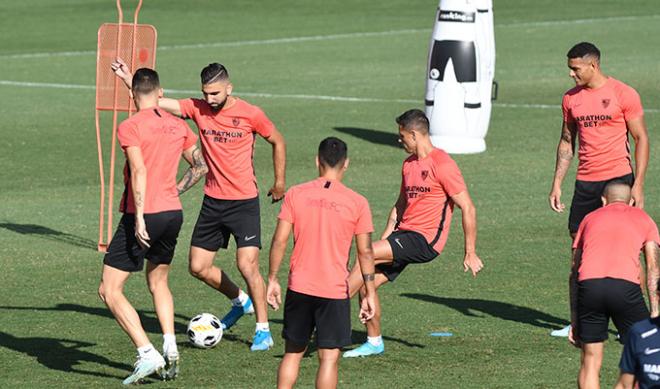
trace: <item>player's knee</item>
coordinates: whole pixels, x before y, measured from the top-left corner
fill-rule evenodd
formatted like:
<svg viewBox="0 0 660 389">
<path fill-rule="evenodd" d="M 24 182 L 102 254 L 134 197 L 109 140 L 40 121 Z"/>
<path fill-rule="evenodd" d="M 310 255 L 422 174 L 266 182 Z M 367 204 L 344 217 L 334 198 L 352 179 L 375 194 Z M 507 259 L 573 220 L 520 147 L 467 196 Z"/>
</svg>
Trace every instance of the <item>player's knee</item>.
<svg viewBox="0 0 660 389">
<path fill-rule="evenodd" d="M 209 267 L 202 263 L 194 261 L 190 261 L 189 264 L 189 273 L 196 278 L 200 279 L 204 279 L 205 275 L 208 271 Z"/>
<path fill-rule="evenodd" d="M 148 282 L 148 286 L 150 291 L 152 295 L 157 293 L 160 292 L 168 290 L 168 286 L 167 281 L 166 279 L 162 280 L 161 279 L 157 280 L 151 280 L 151 278 Z"/>
<path fill-rule="evenodd" d="M 260 277 L 258 262 L 256 261 L 241 261 L 238 265 L 239 270 L 244 278 L 247 280 L 255 279 Z"/>
<path fill-rule="evenodd" d="M 99 288 L 99 295 L 104 303 L 108 306 L 112 305 L 117 301 L 117 297 L 121 295 L 122 291 L 116 288 L 109 287 L 105 284 L 101 284 Z"/>
</svg>

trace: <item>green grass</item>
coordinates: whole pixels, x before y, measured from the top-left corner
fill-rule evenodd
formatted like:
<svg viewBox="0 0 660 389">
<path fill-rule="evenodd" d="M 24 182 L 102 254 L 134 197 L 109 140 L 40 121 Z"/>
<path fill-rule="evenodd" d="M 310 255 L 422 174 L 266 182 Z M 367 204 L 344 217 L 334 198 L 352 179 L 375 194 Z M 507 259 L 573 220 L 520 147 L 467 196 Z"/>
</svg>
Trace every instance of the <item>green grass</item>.
<svg viewBox="0 0 660 389">
<path fill-rule="evenodd" d="M 568 239 L 565 215 L 552 214 L 547 204 L 560 125 L 559 100 L 571 84 L 565 64 L 565 51 L 579 40 L 593 40 L 602 50 L 605 71 L 637 88 L 645 104 L 652 151 L 646 187 L 647 211 L 655 218 L 660 217 L 656 129 L 660 124 L 660 55 L 656 49 L 660 15 L 654 1 L 532 1 L 497 0 L 495 6 L 497 57 L 496 78 L 500 86 L 499 103 L 554 105 L 556 109 L 494 107 L 485 154 L 455 157 L 465 176 L 479 213 L 478 251 L 487 266 L 477 279 L 461 273 L 462 237 L 459 212 L 443 255 L 431 264 L 409 268 L 397 282 L 381 290 L 387 351 L 381 358 L 341 361 L 340 386 L 354 388 L 558 388 L 574 386 L 580 354 L 564 340 L 549 338 L 548 331 L 563 324 L 567 316 Z M 394 116 L 411 107 L 422 107 L 426 56 L 436 0 L 251 2 L 146 0 L 139 21 L 157 26 L 160 47 L 180 45 L 405 30 L 397 33 L 282 43 L 221 45 L 211 48 L 173 48 L 158 51 L 157 66 L 166 89 L 198 90 L 198 71 L 209 62 L 221 61 L 229 67 L 237 93 L 297 94 L 378 98 L 384 102 L 351 102 L 279 97 L 245 97 L 263 108 L 286 137 L 289 146 L 287 177 L 289 186 L 315 177 L 313 158 L 319 140 L 333 134 L 348 141 L 351 166 L 345 182 L 368 198 L 379 230 L 397 194 L 403 151 L 386 142 L 395 139 Z M 99 184 L 94 129 L 94 90 L 13 86 L 0 84 L 0 145 L 0 288 L 0 387 L 102 387 L 116 385 L 131 369 L 135 350 L 96 296 L 102 257 L 96 250 Z M 98 25 L 117 20 L 113 1 L 29 0 L 0 3 L 0 81 L 95 85 L 95 54 L 18 58 L 19 54 L 95 50 Z M 229 302 L 187 274 L 187 248 L 203 191 L 200 184 L 183 197 L 185 220 L 171 276 L 183 362 L 181 377 L 173 383 L 153 383 L 153 387 L 188 387 L 273 388 L 283 348 L 278 336 L 274 351 L 254 355 L 247 350 L 253 329 L 252 318 L 242 320 L 215 349 L 203 351 L 189 347 L 182 333 L 189 317 L 205 310 L 222 316 Z M 156 346 L 161 342 L 151 300 L 140 273 L 129 281 L 126 290 Z M 262 193 L 272 182 L 269 145 L 258 140 L 255 162 Z M 605 387 L 614 384 L 621 347 L 612 341 L 607 344 L 601 379 Z M 268 246 L 279 208 L 262 196 L 263 242 Z M 298 387 L 312 387 L 317 363 L 315 352 L 302 363 Z M 239 280 L 230 252 L 221 252 L 216 262 Z M 564 185 L 564 202 L 570 202 L 574 166 Z M 280 333 L 282 311 L 271 313 L 273 331 Z M 429 338 L 431 331 L 452 331 L 452 338 Z M 356 321 L 353 338 L 360 343 L 366 335 Z M 262 271 L 266 272 L 267 255 L 262 253 Z M 399 100 L 418 100 L 414 105 Z"/>
</svg>

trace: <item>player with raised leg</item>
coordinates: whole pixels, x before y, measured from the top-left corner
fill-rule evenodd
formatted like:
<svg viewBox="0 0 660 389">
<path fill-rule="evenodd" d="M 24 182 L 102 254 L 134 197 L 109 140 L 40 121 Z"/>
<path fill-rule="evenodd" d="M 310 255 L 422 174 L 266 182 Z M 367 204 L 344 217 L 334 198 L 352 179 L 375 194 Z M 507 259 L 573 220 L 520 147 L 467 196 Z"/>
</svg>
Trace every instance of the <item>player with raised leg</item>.
<svg viewBox="0 0 660 389">
<path fill-rule="evenodd" d="M 157 371 L 168 380 L 177 376 L 179 366 L 179 356 L 174 333 L 174 310 L 173 299 L 168 284 L 168 276 L 180 228 L 183 220 L 176 180 L 179 158 L 182 154 L 191 167 L 185 174 L 178 188 L 194 185 L 206 172 L 207 168 L 196 145 L 197 137 L 184 121 L 171 115 L 158 107 L 158 99 L 162 94 L 157 73 L 153 69 L 138 69 L 133 77 L 131 93 L 139 112 L 119 125 L 117 136 L 127 158 L 124 174 L 125 189 L 120 206 L 123 215 L 105 256 L 101 283 L 98 290 L 99 296 L 109 309 L 123 330 L 128 334 L 138 351 L 138 356 L 134 372 L 122 383 L 133 384 Z M 146 278 L 163 335 L 163 356 L 153 347 L 141 325 L 138 314 L 123 294 L 124 285 L 131 273 L 143 270 L 145 257 L 147 261 Z"/>
<path fill-rule="evenodd" d="M 385 229 L 380 240 L 373 243 L 374 257 L 376 268 L 375 282 L 377 288 L 388 282 L 394 281 L 407 265 L 430 262 L 442 252 L 448 237 L 454 204 L 461 208 L 465 250 L 463 265 L 465 272 L 471 271 L 474 277 L 483 267 L 483 263 L 476 253 L 476 237 L 477 233 L 476 210 L 458 167 L 448 154 L 432 145 L 429 134 L 429 122 L 423 111 L 413 109 L 403 113 L 396 120 L 399 126 L 399 141 L 411 156 L 404 161 L 402 171 L 402 181 L 399 196 L 391 212 Z M 380 301 L 376 299 L 375 317 L 366 323 L 368 337 L 366 342 L 358 348 L 345 352 L 343 357 L 361 357 L 382 354 L 385 350 L 381 332 L 380 322 L 381 316 Z M 351 296 L 359 292 L 362 298 L 365 291 L 359 261 L 352 270 L 349 281 Z"/>
<path fill-rule="evenodd" d="M 232 300 L 232 308 L 222 319 L 223 326 L 228 330 L 246 313 L 256 312 L 256 327 L 251 351 L 268 350 L 273 344 L 267 317 L 266 286 L 259 270 L 259 253 L 261 246 L 260 216 L 258 191 L 253 165 L 254 144 L 257 133 L 272 145 L 275 182 L 268 193 L 274 202 L 282 199 L 285 189 L 285 171 L 286 149 L 284 138 L 260 108 L 231 95 L 233 88 L 226 68 L 222 64 L 214 63 L 204 68 L 201 73 L 203 99 L 192 98 L 180 100 L 165 98 L 159 100 L 160 107 L 176 115 L 194 120 L 199 130 L 204 158 L 209 168 L 206 178 L 204 199 L 191 241 L 189 264 L 190 273 Z M 237 245 L 236 258 L 237 267 L 247 284 L 249 296 L 244 292 L 218 267 L 213 264 L 218 249 L 227 247 L 232 234 Z M 112 65 L 116 74 L 129 85 L 130 72 L 124 61 L 118 60 Z"/>
</svg>

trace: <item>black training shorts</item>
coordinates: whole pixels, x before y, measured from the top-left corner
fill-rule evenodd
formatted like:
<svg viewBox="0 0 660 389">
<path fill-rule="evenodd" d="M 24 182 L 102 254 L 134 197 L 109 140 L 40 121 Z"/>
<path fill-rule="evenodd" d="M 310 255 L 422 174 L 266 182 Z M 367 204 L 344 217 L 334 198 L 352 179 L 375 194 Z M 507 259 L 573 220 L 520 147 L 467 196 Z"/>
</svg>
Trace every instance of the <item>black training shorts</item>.
<svg viewBox="0 0 660 389">
<path fill-rule="evenodd" d="M 405 268 L 409 264 L 416 264 L 429 262 L 439 255 L 428 243 L 423 235 L 417 232 L 404 230 L 397 230 L 386 238 L 392 248 L 393 256 L 393 262 L 384 264 L 377 265 L 376 268 L 386 276 L 389 281 L 394 281 Z"/>
<path fill-rule="evenodd" d="M 569 222 L 569 232 L 574 233 L 578 232 L 579 225 L 586 215 L 602 206 L 602 201 L 601 197 L 605 187 L 610 182 L 615 181 L 625 183 L 632 186 L 634 182 L 634 175 L 631 173 L 626 175 L 603 181 L 584 181 L 576 180 L 574 193 L 570 209 Z"/>
<path fill-rule="evenodd" d="M 634 323 L 649 317 L 649 312 L 643 298 L 640 285 L 626 280 L 610 278 L 588 279 L 578 283 L 578 304 L 577 308 L 578 320 L 578 335 L 582 342 L 587 343 L 603 342 L 607 339 L 609 320 L 611 318 L 619 333 L 621 342 L 625 342 L 625 337 L 628 330 Z"/>
<path fill-rule="evenodd" d="M 137 272 L 143 269 L 145 256 L 152 264 L 170 264 L 173 258 L 178 236 L 183 220 L 182 210 L 174 210 L 151 214 L 145 214 L 144 218 L 147 232 L 150 238 L 150 248 L 141 248 L 135 236 L 135 214 L 124 214 L 121 219 L 104 258 L 104 264 L 117 269 L 129 272 Z"/>
<path fill-rule="evenodd" d="M 318 348 L 331 349 L 344 347 L 351 343 L 350 299 L 333 299 L 314 296 L 296 292 L 289 289 L 286 294 L 284 313 L 284 324 L 281 336 L 286 340 L 297 345 L 303 346 L 309 343 L 313 330 L 316 329 L 316 340 Z"/>
<path fill-rule="evenodd" d="M 211 251 L 216 251 L 220 248 L 227 249 L 230 235 L 234 236 L 237 248 L 252 246 L 261 248 L 260 209 L 258 197 L 245 200 L 220 200 L 205 195 L 193 233 L 191 241 L 191 246 L 199 247 Z"/>
</svg>

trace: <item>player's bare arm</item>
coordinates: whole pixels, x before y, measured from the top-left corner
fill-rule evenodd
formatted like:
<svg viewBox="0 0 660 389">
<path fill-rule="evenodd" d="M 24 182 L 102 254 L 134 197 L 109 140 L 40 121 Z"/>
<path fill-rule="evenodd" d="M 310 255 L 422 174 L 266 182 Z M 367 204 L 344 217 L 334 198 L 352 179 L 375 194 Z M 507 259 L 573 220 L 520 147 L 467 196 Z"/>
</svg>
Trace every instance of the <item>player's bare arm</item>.
<svg viewBox="0 0 660 389">
<path fill-rule="evenodd" d="M 144 201 L 146 194 L 147 170 L 143 158 L 142 153 L 139 147 L 131 146 L 126 149 L 126 153 L 131 173 L 131 185 L 135 208 L 135 235 L 139 244 L 143 247 L 150 247 L 149 242 L 150 238 L 147 232 L 144 217 Z"/>
<path fill-rule="evenodd" d="M 635 376 L 632 374 L 621 372 L 620 375 L 619 379 L 617 383 L 614 388 L 615 389 L 633 389 L 635 386 Z"/>
<path fill-rule="evenodd" d="M 569 276 L 569 296 L 571 320 L 571 330 L 569 333 L 569 342 L 577 347 L 581 346 L 577 337 L 577 322 L 578 318 L 577 313 L 578 285 L 578 270 L 581 262 L 582 250 L 580 249 L 573 249 L 572 264 Z"/>
<path fill-rule="evenodd" d="M 644 251 L 646 263 L 646 273 L 648 297 L 650 308 L 650 313 L 652 318 L 659 316 L 657 287 L 658 281 L 660 277 L 660 270 L 658 267 L 658 257 L 660 253 L 660 249 L 655 242 L 647 242 L 644 247 Z"/>
<path fill-rule="evenodd" d="M 577 131 L 576 123 L 571 123 L 563 122 L 560 140 L 557 149 L 556 164 L 553 182 L 551 191 L 549 195 L 550 208 L 556 212 L 563 212 L 565 206 L 561 201 L 561 185 L 573 159 L 576 141 Z"/>
<path fill-rule="evenodd" d="M 114 62 L 111 63 L 111 68 L 116 75 L 121 79 L 130 91 L 132 84 L 132 79 L 133 75 L 130 70 L 128 66 L 121 58 L 117 58 Z M 181 116 L 181 112 L 180 107 L 178 100 L 169 98 L 163 97 L 159 99 L 159 107 L 172 114 L 177 116 Z"/>
<path fill-rule="evenodd" d="M 469 270 L 471 271 L 473 276 L 483 269 L 483 263 L 476 253 L 477 222 L 476 219 L 476 209 L 467 191 L 463 191 L 450 197 L 452 200 L 461 210 L 462 216 L 462 224 L 464 235 L 465 254 L 463 263 L 465 273 Z"/>
<path fill-rule="evenodd" d="M 281 304 L 281 287 L 277 275 L 286 251 L 287 244 L 293 227 L 292 223 L 279 219 L 271 243 L 269 258 L 269 271 L 268 276 L 267 299 L 268 304 L 275 310 L 277 310 Z"/>
<path fill-rule="evenodd" d="M 356 241 L 357 257 L 360 267 L 366 291 L 365 295 L 362 299 L 359 317 L 361 322 L 364 323 L 372 319 L 375 314 L 375 300 L 376 296 L 374 256 L 370 233 L 356 235 Z"/>
<path fill-rule="evenodd" d="M 280 201 L 284 196 L 286 189 L 285 175 L 286 163 L 286 143 L 281 133 L 274 128 L 270 136 L 263 138 L 272 145 L 272 154 L 274 173 L 274 184 L 268 192 L 268 196 L 270 196 L 273 202 Z"/>
<path fill-rule="evenodd" d="M 187 191 L 191 187 L 195 185 L 208 171 L 208 166 L 207 166 L 200 150 L 195 145 L 184 151 L 182 155 L 185 160 L 189 163 L 190 167 L 187 169 L 182 178 L 177 185 L 177 190 L 179 195 Z"/>
<path fill-rule="evenodd" d="M 386 225 L 380 239 L 383 240 L 387 238 L 394 230 L 396 226 L 404 212 L 407 204 L 406 197 L 403 185 L 402 184 L 400 191 L 399 196 L 388 217 Z"/>
<path fill-rule="evenodd" d="M 635 144 L 635 180 L 632 189 L 631 205 L 640 208 L 644 208 L 644 183 L 649 157 L 649 142 L 647 130 L 643 116 L 639 118 L 627 121 L 626 124 L 629 132 Z"/>
</svg>

